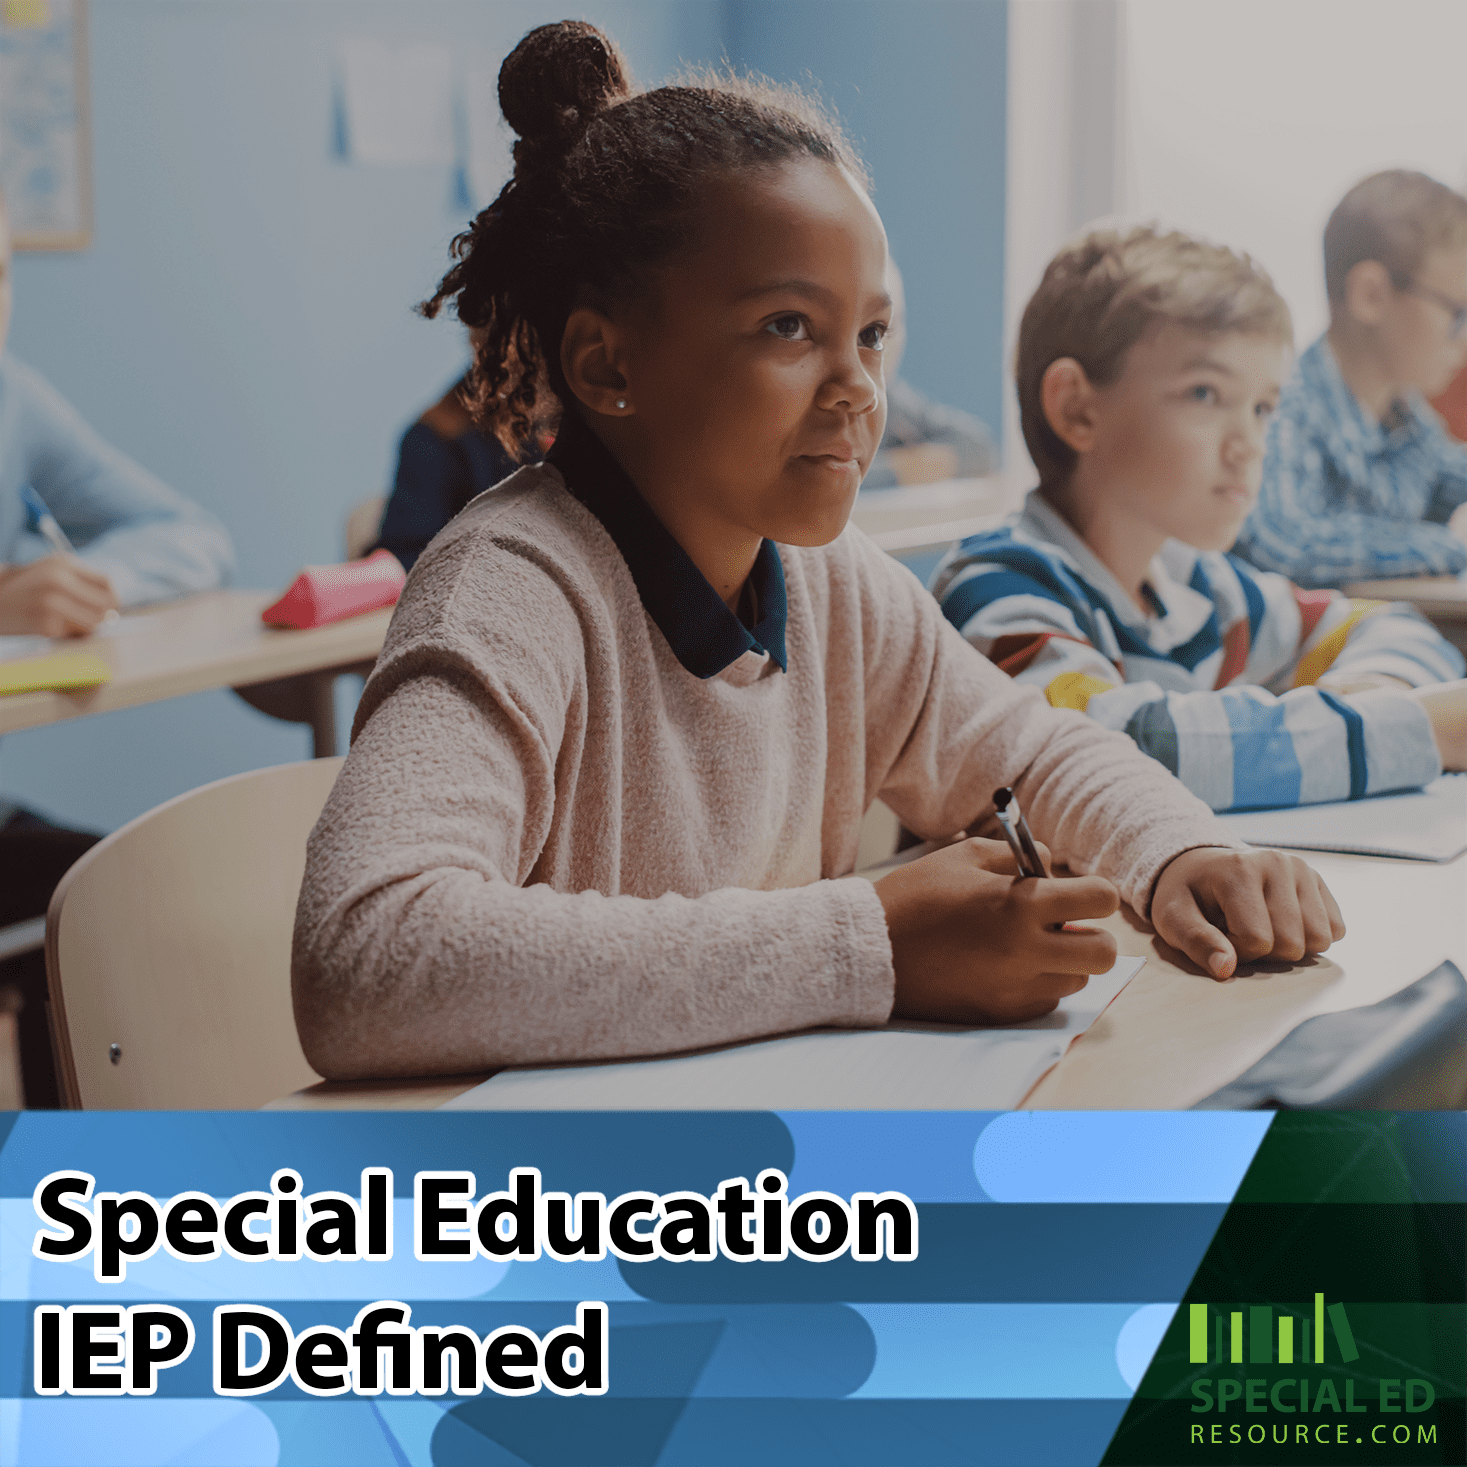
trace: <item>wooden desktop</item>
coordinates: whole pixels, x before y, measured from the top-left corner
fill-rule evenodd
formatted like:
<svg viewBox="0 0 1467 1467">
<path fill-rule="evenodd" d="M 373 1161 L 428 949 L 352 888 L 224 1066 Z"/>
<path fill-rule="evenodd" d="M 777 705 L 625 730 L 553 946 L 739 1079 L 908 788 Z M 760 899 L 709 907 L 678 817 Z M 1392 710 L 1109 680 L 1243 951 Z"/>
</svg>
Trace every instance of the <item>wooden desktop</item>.
<svg viewBox="0 0 1467 1467">
<path fill-rule="evenodd" d="M 191 596 L 126 615 L 105 634 L 65 641 L 65 649 L 96 654 L 112 667 L 112 680 L 97 687 L 73 692 L 40 691 L 0 697 L 0 734 L 223 687 L 235 687 L 304 674 L 329 674 L 376 658 L 391 618 L 391 607 L 307 630 L 275 629 L 261 624 L 260 613 L 279 593 L 264 591 L 222 590 Z"/>
</svg>

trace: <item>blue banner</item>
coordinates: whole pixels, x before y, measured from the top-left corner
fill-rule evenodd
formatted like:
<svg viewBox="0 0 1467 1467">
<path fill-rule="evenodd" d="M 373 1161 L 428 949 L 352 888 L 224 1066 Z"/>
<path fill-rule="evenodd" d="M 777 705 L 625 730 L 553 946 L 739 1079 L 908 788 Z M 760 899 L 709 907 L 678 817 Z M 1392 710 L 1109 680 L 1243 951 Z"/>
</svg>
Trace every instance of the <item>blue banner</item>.
<svg viewBox="0 0 1467 1467">
<path fill-rule="evenodd" d="M 592 1114 L 25 1114 L 6 1118 L 0 1161 L 0 1459 L 24 1467 L 185 1463 L 195 1467 L 448 1467 L 452 1464 L 729 1463 L 1097 1464 L 1102 1459 L 1266 1132 L 1271 1118 L 1255 1114 L 1047 1113 L 718 1113 Z"/>
</svg>

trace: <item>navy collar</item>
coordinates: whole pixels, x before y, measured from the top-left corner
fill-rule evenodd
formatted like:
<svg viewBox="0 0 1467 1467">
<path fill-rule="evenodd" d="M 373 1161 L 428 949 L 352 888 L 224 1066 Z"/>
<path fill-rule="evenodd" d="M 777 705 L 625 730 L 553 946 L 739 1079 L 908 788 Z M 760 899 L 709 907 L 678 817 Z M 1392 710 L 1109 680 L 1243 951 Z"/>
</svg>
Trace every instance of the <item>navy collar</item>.
<svg viewBox="0 0 1467 1467">
<path fill-rule="evenodd" d="M 762 540 L 750 577 L 758 617 L 752 631 L 742 624 L 648 505 L 626 473 L 599 439 L 573 412 L 567 411 L 546 461 L 558 469 L 570 493 L 597 518 L 616 545 L 632 575 L 645 611 L 655 622 L 684 669 L 703 680 L 717 675 L 748 651 L 769 655 L 782 671 L 787 669 L 785 635 L 787 608 L 785 584 L 778 549 L 770 539 Z"/>
</svg>

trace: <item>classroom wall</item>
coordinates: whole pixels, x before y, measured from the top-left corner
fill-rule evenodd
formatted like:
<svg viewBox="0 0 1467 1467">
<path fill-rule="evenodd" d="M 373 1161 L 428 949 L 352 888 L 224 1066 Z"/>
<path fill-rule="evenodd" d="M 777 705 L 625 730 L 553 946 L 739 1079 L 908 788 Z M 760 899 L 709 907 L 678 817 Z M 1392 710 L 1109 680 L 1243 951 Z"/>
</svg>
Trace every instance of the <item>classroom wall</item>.
<svg viewBox="0 0 1467 1467">
<path fill-rule="evenodd" d="M 389 485 L 397 440 L 406 424 L 451 382 L 466 361 L 458 326 L 420 321 L 410 309 L 439 279 L 450 240 L 466 220 L 453 167 L 355 165 L 337 152 L 338 42 L 347 35 L 449 42 L 460 54 L 505 53 L 529 27 L 564 15 L 561 0 L 486 4 L 468 0 L 109 0 L 89 7 L 95 237 L 86 252 L 18 255 L 10 351 L 43 371 L 104 435 L 226 521 L 236 543 L 239 586 L 283 586 L 303 563 L 339 561 L 346 511 Z M 7 736 L 0 744 L 0 792 L 92 829 L 111 829 L 172 795 L 233 772 L 309 756 L 305 726 L 277 723 L 223 691 Z M 580 11 L 615 34 L 639 75 L 659 78 L 684 60 L 713 61 L 722 47 L 717 0 L 597 0 Z"/>
<path fill-rule="evenodd" d="M 410 308 L 434 286 L 466 211 L 456 170 L 448 166 L 365 166 L 341 156 L 339 43 L 348 36 L 448 42 L 463 61 L 501 57 L 528 28 L 567 13 L 559 0 L 486 4 L 471 0 L 112 0 L 89 7 L 95 237 L 86 252 L 17 256 L 10 350 L 47 375 L 103 434 L 226 521 L 238 549 L 240 586 L 283 586 L 303 563 L 339 560 L 347 510 L 388 486 L 400 431 L 461 369 L 465 356 L 457 326 L 419 321 Z M 781 78 L 817 79 L 863 146 L 895 250 L 907 274 L 912 326 L 904 372 L 920 387 L 997 422 L 1002 298 L 1006 5 L 1000 0 L 598 0 L 575 11 L 608 28 L 623 46 L 640 81 L 654 84 L 684 64 L 730 59 Z M 7 736 L 0 747 L 0 793 L 73 823 L 109 830 L 174 794 L 231 773 L 308 755 L 306 729 L 269 720 L 223 691 Z"/>
<path fill-rule="evenodd" d="M 1270 271 L 1293 311 L 1297 343 L 1302 349 L 1329 321 L 1319 252 L 1322 230 L 1330 211 L 1353 182 L 1389 166 L 1422 169 L 1456 188 L 1467 187 L 1467 8 L 1460 0 L 1326 0 L 1232 0 L 1226 5 L 1179 5 L 1170 0 L 1123 0 L 1119 70 L 1121 89 L 1118 208 L 1131 218 L 1158 217 L 1252 253 Z"/>
<path fill-rule="evenodd" d="M 1038 480 L 1022 436 L 1012 370 L 1020 318 L 1051 257 L 1088 221 L 1115 211 L 1118 174 L 1121 0 L 1017 0 L 1009 9 L 1007 98 L 1002 443 L 1006 469 Z"/>
</svg>

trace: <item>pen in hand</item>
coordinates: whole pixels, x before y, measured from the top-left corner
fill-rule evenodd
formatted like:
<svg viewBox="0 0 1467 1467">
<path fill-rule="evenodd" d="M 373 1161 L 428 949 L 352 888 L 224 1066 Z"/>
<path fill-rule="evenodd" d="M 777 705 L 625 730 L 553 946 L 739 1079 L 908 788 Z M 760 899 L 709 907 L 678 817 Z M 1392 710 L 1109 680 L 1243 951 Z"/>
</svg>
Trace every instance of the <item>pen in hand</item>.
<svg viewBox="0 0 1467 1467">
<path fill-rule="evenodd" d="M 69 555 L 75 554 L 75 548 L 45 504 L 29 485 L 23 485 L 19 491 L 26 511 L 27 527 L 44 538 L 55 553 Z"/>
<path fill-rule="evenodd" d="M 56 554 L 74 556 L 76 552 L 74 546 L 40 497 L 30 485 L 22 485 L 20 495 L 25 509 L 27 528 L 44 538 Z M 98 625 L 108 627 L 119 621 L 119 613 L 114 607 L 106 611 Z"/>
<path fill-rule="evenodd" d="M 1020 876 L 1026 878 L 1043 878 L 1046 871 L 1012 788 L 1004 787 L 996 790 L 993 797 L 997 817 L 1016 860 Z"/>
</svg>

